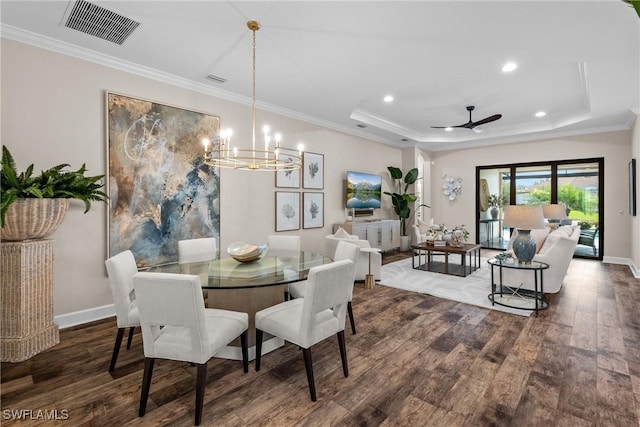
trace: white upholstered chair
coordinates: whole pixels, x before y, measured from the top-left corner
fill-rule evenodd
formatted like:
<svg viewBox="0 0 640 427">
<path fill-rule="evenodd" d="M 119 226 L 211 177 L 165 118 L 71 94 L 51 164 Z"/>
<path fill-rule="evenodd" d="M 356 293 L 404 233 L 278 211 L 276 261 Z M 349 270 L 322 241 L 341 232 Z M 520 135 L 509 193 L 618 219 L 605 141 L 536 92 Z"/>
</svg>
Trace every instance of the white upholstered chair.
<svg viewBox="0 0 640 427">
<path fill-rule="evenodd" d="M 301 240 L 300 236 L 280 235 L 267 235 L 268 253 L 269 256 L 278 257 L 298 257 L 301 249 Z"/>
<path fill-rule="evenodd" d="M 133 277 L 138 271 L 135 259 L 131 251 L 126 250 L 106 260 L 105 264 L 107 271 L 116 313 L 116 319 L 118 328 L 111 360 L 109 368 L 109 372 L 113 372 L 115 368 L 125 329 L 129 327 L 129 333 L 127 343 L 127 349 L 130 348 L 135 327 L 140 325 L 138 310 L 132 281 Z"/>
<path fill-rule="evenodd" d="M 139 412 L 140 417 L 144 416 L 151 383 L 154 361 L 158 358 L 189 362 L 197 365 L 195 417 L 195 425 L 199 425 L 201 421 L 207 368 L 207 362 L 222 348 L 240 336 L 241 340 L 244 373 L 248 372 L 248 345 L 247 340 L 248 324 L 248 313 L 205 308 L 199 276 L 182 274 L 140 272 L 136 274 L 133 279 L 140 314 L 145 360 Z"/>
<path fill-rule="evenodd" d="M 380 280 L 381 276 L 382 256 L 380 253 L 376 253 L 360 252 L 356 264 L 356 273 L 355 280 L 360 281 L 364 281 L 366 276 L 369 272 L 369 259 L 371 259 L 371 272 L 376 280 Z M 369 241 L 361 239 L 354 235 L 350 235 L 345 232 L 343 235 L 335 234 L 325 236 L 325 255 L 333 259 L 338 242 L 345 240 L 362 248 L 371 248 Z"/>
<path fill-rule="evenodd" d="M 352 298 L 353 285 L 354 263 L 350 260 L 343 260 L 320 266 L 312 267 L 309 272 L 305 297 L 287 301 L 257 312 L 255 317 L 256 333 L 256 354 L 255 365 L 256 371 L 260 371 L 262 340 L 264 332 L 284 339 L 302 348 L 309 387 L 312 401 L 316 401 L 316 394 L 311 353 L 311 346 L 335 334 L 338 338 L 344 376 L 348 377 L 348 366 L 344 336 L 345 320 L 348 301 Z"/>
<path fill-rule="evenodd" d="M 348 259 L 356 263 L 360 252 L 360 247 L 345 240 L 338 243 L 333 259 L 334 261 L 338 261 Z M 294 298 L 303 298 L 307 289 L 307 280 L 291 283 L 289 286 L 290 295 Z M 350 299 L 348 303 L 347 310 L 353 335 L 356 333 L 355 323 L 352 306 L 352 300 Z M 354 270 L 354 276 L 352 282 L 355 282 L 355 267 Z"/>
<path fill-rule="evenodd" d="M 179 262 L 180 264 L 192 262 L 196 262 L 209 261 L 217 258 L 217 244 L 215 236 L 210 238 L 202 238 L 183 240 L 178 241 L 178 250 Z"/>
<path fill-rule="evenodd" d="M 286 257 L 295 258 L 299 257 L 301 248 L 301 240 L 300 236 L 282 235 L 268 235 L 267 237 L 268 251 L 266 255 L 276 257 Z M 288 288 L 284 294 L 284 301 L 288 300 L 291 296 Z"/>
</svg>

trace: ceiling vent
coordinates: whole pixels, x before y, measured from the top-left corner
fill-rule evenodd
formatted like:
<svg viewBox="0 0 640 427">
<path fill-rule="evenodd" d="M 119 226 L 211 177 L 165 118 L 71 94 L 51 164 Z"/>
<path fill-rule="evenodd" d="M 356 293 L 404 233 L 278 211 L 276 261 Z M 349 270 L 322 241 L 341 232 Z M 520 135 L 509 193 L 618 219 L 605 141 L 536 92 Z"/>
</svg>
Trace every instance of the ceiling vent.
<svg viewBox="0 0 640 427">
<path fill-rule="evenodd" d="M 65 22 L 64 26 L 120 45 L 122 45 L 132 33 L 140 24 L 140 23 L 104 8 L 83 0 L 77 0 L 73 6 Z"/>
<path fill-rule="evenodd" d="M 222 77 L 211 74 L 206 76 L 206 79 L 219 83 L 225 83 L 226 81 L 226 79 Z"/>
</svg>

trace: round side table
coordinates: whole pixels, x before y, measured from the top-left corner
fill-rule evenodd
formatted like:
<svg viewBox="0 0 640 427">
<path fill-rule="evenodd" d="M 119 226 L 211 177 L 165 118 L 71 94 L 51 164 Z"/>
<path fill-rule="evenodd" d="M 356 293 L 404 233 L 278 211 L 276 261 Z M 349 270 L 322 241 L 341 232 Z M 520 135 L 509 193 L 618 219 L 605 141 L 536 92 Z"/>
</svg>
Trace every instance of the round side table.
<svg viewBox="0 0 640 427">
<path fill-rule="evenodd" d="M 360 248 L 360 251 L 368 254 L 369 261 L 368 272 L 365 276 L 365 280 L 364 289 L 373 289 L 375 285 L 375 280 L 373 275 L 371 272 L 371 253 L 378 253 L 382 250 L 378 248 Z"/>
</svg>

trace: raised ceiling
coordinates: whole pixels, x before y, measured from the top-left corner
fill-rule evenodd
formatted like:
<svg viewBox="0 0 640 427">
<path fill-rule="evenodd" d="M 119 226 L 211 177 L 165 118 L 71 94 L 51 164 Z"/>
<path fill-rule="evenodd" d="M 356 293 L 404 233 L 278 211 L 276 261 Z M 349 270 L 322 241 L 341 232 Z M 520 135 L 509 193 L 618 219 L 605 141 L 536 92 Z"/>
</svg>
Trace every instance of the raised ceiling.
<svg viewBox="0 0 640 427">
<path fill-rule="evenodd" d="M 192 1 L 96 1 L 90 2 L 140 24 L 121 45 L 64 26 L 65 21 L 76 1 L 1 1 L 2 36 L 66 53 L 247 104 L 251 97 L 251 34 L 245 23 L 257 19 L 263 27 L 257 34 L 257 87 L 258 107 L 399 147 L 417 146 L 432 151 L 515 142 L 569 135 L 628 129 L 640 110 L 640 20 L 633 9 L 621 1 L 418 1 L 277 1 L 243 2 Z M 467 105 L 474 105 L 473 120 L 501 113 L 503 118 L 482 126 L 482 134 L 461 127 L 448 132 L 431 126 L 459 125 L 468 122 Z M 500 70 L 506 61 L 515 61 L 519 68 L 508 74 Z M 205 78 L 209 74 L 226 79 L 222 84 Z M 383 102 L 384 95 L 393 95 L 393 102 Z M 539 118 L 533 114 L 545 110 L 546 116 Z"/>
</svg>

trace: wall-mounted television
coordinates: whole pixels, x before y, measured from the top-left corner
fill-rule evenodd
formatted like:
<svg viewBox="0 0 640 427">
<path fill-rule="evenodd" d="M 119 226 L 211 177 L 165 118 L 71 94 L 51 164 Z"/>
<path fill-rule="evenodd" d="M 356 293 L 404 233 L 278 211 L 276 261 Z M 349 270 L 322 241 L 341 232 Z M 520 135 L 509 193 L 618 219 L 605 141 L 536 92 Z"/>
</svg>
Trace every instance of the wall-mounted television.
<svg viewBox="0 0 640 427">
<path fill-rule="evenodd" d="M 381 197 L 382 177 L 378 175 L 360 172 L 348 171 L 346 182 L 346 207 L 349 209 L 374 209 L 381 208 Z"/>
</svg>

